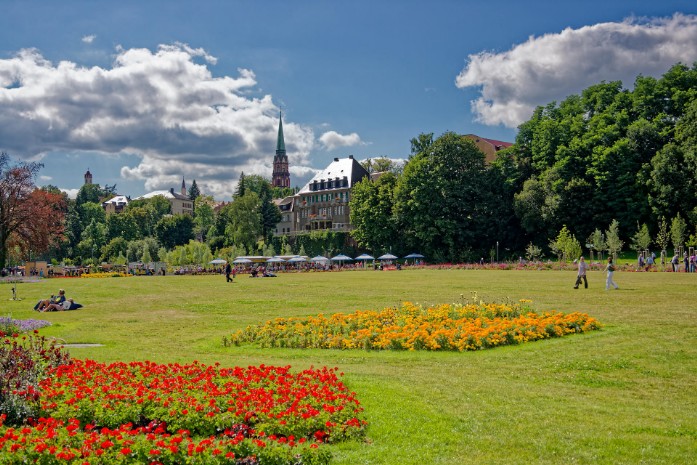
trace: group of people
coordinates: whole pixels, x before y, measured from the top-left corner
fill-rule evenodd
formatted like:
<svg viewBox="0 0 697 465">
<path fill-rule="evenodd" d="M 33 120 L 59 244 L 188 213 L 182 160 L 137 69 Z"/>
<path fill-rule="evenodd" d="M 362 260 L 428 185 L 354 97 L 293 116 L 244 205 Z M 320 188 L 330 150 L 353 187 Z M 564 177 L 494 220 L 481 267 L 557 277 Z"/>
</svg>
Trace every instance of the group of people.
<svg viewBox="0 0 697 465">
<path fill-rule="evenodd" d="M 41 312 L 56 311 L 75 310 L 80 308 L 83 306 L 75 302 L 72 298 L 68 299 L 66 298 L 64 289 L 59 289 L 58 296 L 52 295 L 49 299 L 41 300 L 35 305 L 34 310 Z"/>
<path fill-rule="evenodd" d="M 578 270 L 577 278 L 573 289 L 578 289 L 581 283 L 584 282 L 584 288 L 588 288 L 588 283 L 586 274 L 589 266 L 582 255 L 577 262 Z M 615 283 L 613 278 L 615 269 L 612 257 L 609 257 L 605 268 L 606 274 L 606 285 L 605 289 L 608 290 L 612 287 L 619 290 L 619 286 Z"/>
<path fill-rule="evenodd" d="M 682 261 L 684 266 L 684 272 L 695 272 L 697 269 L 697 255 L 693 252 L 689 257 L 687 252 L 684 252 Z M 678 253 L 676 253 L 671 260 L 671 263 L 673 272 L 679 271 L 680 261 Z"/>
</svg>

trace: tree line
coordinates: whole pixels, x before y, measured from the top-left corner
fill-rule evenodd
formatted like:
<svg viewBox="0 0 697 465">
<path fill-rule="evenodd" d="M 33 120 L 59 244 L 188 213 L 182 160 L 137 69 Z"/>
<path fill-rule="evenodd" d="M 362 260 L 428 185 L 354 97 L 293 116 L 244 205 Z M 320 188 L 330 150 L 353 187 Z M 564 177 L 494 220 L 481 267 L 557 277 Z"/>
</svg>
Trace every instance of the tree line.
<svg viewBox="0 0 697 465">
<path fill-rule="evenodd" d="M 618 252 L 599 237 L 615 230 L 618 241 L 643 251 L 653 244 L 658 250 L 697 245 L 697 66 L 675 65 L 660 78 L 639 76 L 630 92 L 619 82 L 601 82 L 563 100 L 538 107 L 529 120 L 520 125 L 514 146 L 500 152 L 496 160 L 487 166 L 482 153 L 465 137 L 449 131 L 434 140 L 432 132 L 412 139 L 412 153 L 404 166 L 390 170 L 375 182 L 363 181 L 352 192 L 351 212 L 355 238 L 361 246 L 371 250 L 419 251 L 435 261 L 470 261 L 491 257 L 501 249 L 501 257 L 516 258 L 530 252 L 560 256 L 557 240 L 562 231 L 585 248 Z"/>
<path fill-rule="evenodd" d="M 292 189 L 278 190 L 260 175 L 241 176 L 231 202 L 217 208 L 213 198 L 200 192 L 194 180 L 188 193 L 194 205 L 194 215 L 172 215 L 169 202 L 163 197 L 131 201 L 121 214 L 106 215 L 101 203 L 115 194 L 116 186 L 83 185 L 74 201 L 54 186 L 35 187 L 34 180 L 42 165 L 36 163 L 12 163 L 8 154 L 0 154 L 0 268 L 11 258 L 15 262 L 37 257 L 85 263 L 161 260 L 202 254 L 190 241 L 206 244 L 211 254 L 329 254 L 356 251 L 402 255 L 417 251 L 436 262 L 458 262 L 484 259 L 551 256 L 569 258 L 589 249 L 595 252 L 618 253 L 626 243 L 636 250 L 675 248 L 697 245 L 697 66 L 677 64 L 660 78 L 638 76 L 631 91 L 618 82 L 601 82 L 563 100 L 538 107 L 529 120 L 520 125 L 514 145 L 500 152 L 490 165 L 471 140 L 452 131 L 441 135 L 421 134 L 411 140 L 411 153 L 403 165 L 381 157 L 363 162 L 370 173 L 383 173 L 374 180 L 367 178 L 353 186 L 349 205 L 354 230 L 349 234 L 326 231 L 291 237 L 273 235 L 281 214 L 272 199 L 295 193 Z"/>
</svg>

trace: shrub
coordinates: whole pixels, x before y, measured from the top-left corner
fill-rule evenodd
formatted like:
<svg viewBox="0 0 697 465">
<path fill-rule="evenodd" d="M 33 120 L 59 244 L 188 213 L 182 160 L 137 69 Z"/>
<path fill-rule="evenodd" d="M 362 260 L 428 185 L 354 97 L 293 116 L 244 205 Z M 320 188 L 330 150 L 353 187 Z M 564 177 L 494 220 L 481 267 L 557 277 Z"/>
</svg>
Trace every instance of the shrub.
<svg viewBox="0 0 697 465">
<path fill-rule="evenodd" d="M 37 413 L 39 396 L 37 389 L 38 383 L 46 377 L 46 372 L 50 368 L 66 364 L 70 361 L 68 353 L 53 341 L 49 341 L 34 330 L 32 334 L 26 335 L 0 333 L 2 340 L 0 347 L 0 414 L 5 414 L 5 424 L 19 424 Z"/>
</svg>

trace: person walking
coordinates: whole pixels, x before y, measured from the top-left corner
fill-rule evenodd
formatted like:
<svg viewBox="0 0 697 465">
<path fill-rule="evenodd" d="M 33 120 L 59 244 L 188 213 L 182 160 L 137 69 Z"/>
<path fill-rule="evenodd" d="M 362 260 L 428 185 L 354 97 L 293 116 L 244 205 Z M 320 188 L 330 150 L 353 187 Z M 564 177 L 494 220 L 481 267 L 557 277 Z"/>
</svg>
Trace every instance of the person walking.
<svg viewBox="0 0 697 465">
<path fill-rule="evenodd" d="M 678 270 L 679 258 L 677 253 L 676 252 L 671 260 L 671 263 L 673 272 L 677 272 Z"/>
<path fill-rule="evenodd" d="M 588 284 L 586 275 L 587 267 L 588 267 L 583 256 L 580 256 L 578 263 L 578 270 L 577 279 L 575 284 L 574 289 L 578 289 L 581 283 L 582 279 L 584 283 L 584 288 L 588 289 Z"/>
<path fill-rule="evenodd" d="M 233 279 L 231 278 L 232 268 L 230 263 L 228 261 L 225 268 L 226 282 L 233 282 Z"/>
<path fill-rule="evenodd" d="M 613 258 L 609 256 L 608 261 L 606 268 L 607 275 L 606 286 L 606 290 L 610 290 L 610 286 L 614 286 L 614 289 L 619 289 L 619 286 L 614 282 L 613 277 L 615 269 L 615 267 L 613 263 Z"/>
</svg>

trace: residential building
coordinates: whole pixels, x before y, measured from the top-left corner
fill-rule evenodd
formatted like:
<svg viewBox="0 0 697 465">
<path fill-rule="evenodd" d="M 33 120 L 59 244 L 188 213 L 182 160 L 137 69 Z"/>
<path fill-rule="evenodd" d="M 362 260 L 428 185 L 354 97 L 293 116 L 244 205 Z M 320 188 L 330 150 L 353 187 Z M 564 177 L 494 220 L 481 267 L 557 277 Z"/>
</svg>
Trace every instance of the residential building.
<svg viewBox="0 0 697 465">
<path fill-rule="evenodd" d="M 160 190 L 151 192 L 137 198 L 134 200 L 147 199 L 157 196 L 162 196 L 168 200 L 171 206 L 171 214 L 182 214 L 193 215 L 193 201 L 186 195 L 174 192 L 173 187 L 169 190 Z M 184 181 L 182 183 L 182 192 L 186 192 Z"/>
<path fill-rule="evenodd" d="M 275 235 L 287 235 L 293 233 L 294 223 L 293 210 L 294 196 L 288 196 L 282 199 L 275 199 L 274 202 L 279 209 L 281 214 L 281 221 L 276 226 Z"/>
<path fill-rule="evenodd" d="M 102 203 L 102 205 L 105 210 L 106 214 L 117 213 L 121 213 L 128 204 L 130 199 L 127 197 L 122 195 L 118 195 Z"/>
<path fill-rule="evenodd" d="M 337 158 L 325 169 L 317 174 L 294 196 L 291 208 L 293 215 L 294 223 L 292 230 L 295 234 L 317 230 L 328 230 L 347 231 L 351 230 L 349 203 L 351 190 L 356 183 L 369 176 L 368 171 L 350 155 L 348 158 L 342 159 Z"/>
<path fill-rule="evenodd" d="M 513 145 L 512 143 L 506 142 L 485 138 L 473 134 L 469 134 L 464 136 L 472 140 L 475 144 L 485 155 L 485 159 L 486 163 L 492 163 L 497 157 L 497 152 Z"/>
</svg>

